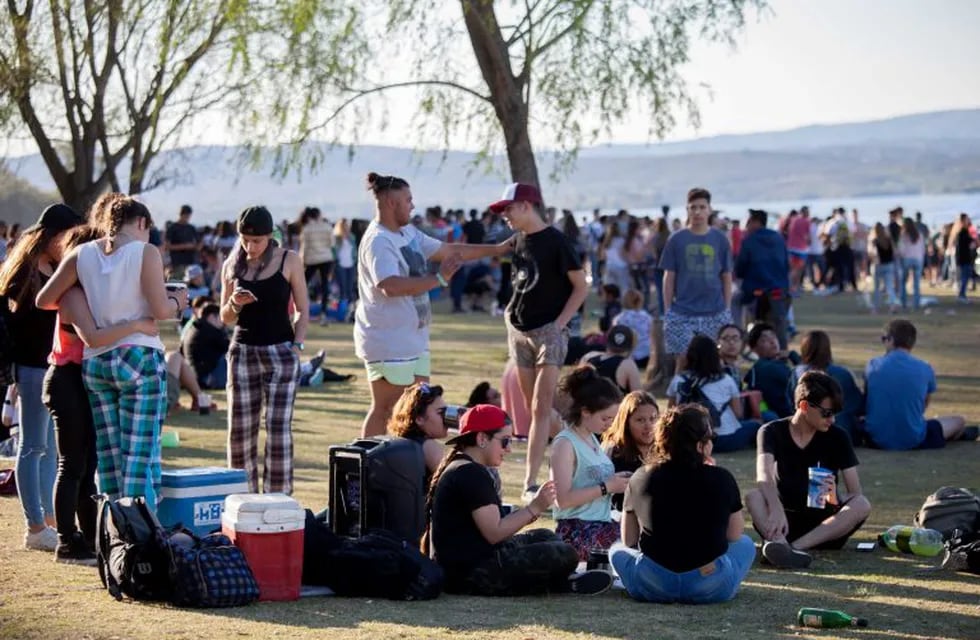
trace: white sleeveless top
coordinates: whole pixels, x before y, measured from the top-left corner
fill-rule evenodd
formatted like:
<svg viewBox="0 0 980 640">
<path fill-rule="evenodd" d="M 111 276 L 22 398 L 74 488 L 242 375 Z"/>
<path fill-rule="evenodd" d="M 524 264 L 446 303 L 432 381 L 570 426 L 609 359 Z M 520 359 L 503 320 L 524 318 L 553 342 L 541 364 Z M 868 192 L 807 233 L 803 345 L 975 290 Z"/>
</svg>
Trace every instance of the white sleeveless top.
<svg viewBox="0 0 980 640">
<path fill-rule="evenodd" d="M 100 247 L 100 240 L 82 244 L 77 257 L 77 269 L 78 277 L 97 327 L 103 328 L 138 319 L 152 317 L 149 305 L 142 292 L 141 279 L 143 252 L 146 243 L 135 241 L 129 242 L 110 255 L 106 255 Z M 141 346 L 164 351 L 164 346 L 159 336 L 151 336 L 141 333 L 133 333 L 108 346 L 96 348 L 85 347 L 83 357 L 87 359 L 110 351 L 121 346 Z"/>
</svg>

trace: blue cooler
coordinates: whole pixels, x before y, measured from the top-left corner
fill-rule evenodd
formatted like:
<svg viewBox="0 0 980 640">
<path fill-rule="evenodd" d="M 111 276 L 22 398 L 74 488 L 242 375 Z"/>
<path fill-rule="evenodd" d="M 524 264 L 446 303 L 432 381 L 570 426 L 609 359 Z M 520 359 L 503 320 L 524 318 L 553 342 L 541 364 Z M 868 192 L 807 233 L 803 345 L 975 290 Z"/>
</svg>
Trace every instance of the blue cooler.
<svg viewBox="0 0 980 640">
<path fill-rule="evenodd" d="M 221 519 L 225 498 L 230 495 L 249 492 L 246 470 L 218 467 L 164 470 L 162 474 L 161 499 L 158 505 L 157 516 L 163 527 L 168 527 L 181 523 L 200 537 L 222 527 Z"/>
</svg>

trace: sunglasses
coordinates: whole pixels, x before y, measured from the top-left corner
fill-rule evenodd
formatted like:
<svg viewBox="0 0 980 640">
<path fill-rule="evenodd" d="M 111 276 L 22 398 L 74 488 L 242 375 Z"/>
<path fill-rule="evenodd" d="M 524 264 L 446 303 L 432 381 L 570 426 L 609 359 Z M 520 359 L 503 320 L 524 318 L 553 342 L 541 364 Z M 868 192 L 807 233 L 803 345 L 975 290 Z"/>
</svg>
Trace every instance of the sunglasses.
<svg viewBox="0 0 980 640">
<path fill-rule="evenodd" d="M 822 418 L 832 418 L 836 413 L 835 409 L 829 408 L 825 408 L 820 406 L 814 405 L 810 405 L 812 408 L 817 410 L 820 414 Z"/>
<path fill-rule="evenodd" d="M 505 449 L 509 447 L 512 439 L 509 435 L 505 437 L 499 437 L 501 438 L 493 437 L 492 439 L 499 440 L 501 447 Z"/>
<path fill-rule="evenodd" d="M 889 335 L 882 335 L 880 338 L 882 343 L 886 343 L 893 338 Z"/>
</svg>

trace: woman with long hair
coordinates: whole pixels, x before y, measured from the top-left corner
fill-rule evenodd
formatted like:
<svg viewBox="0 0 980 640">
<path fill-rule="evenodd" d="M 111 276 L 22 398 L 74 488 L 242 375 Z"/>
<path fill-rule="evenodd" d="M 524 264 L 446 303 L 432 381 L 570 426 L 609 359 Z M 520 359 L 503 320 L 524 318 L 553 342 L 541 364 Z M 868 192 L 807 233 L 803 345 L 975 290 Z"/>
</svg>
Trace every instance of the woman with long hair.
<svg viewBox="0 0 980 640">
<path fill-rule="evenodd" d="M 603 449 L 612 461 L 615 471 L 633 473 L 650 459 L 654 440 L 654 426 L 660 414 L 659 408 L 653 395 L 645 391 L 634 391 L 627 394 L 622 401 L 610 428 L 603 434 L 602 443 Z M 613 496 L 612 505 L 614 509 L 622 511 L 623 496 L 618 494 Z"/>
<path fill-rule="evenodd" d="M 98 347 L 85 346 L 83 354 L 83 377 L 93 415 L 98 463 L 97 473 L 99 490 L 111 498 L 144 496 L 150 509 L 156 508 L 161 476 L 160 432 L 167 407 L 167 389 L 164 346 L 158 335 L 142 332 L 140 327 L 133 327 L 133 331 L 108 344 Z M 116 192 L 100 196 L 91 209 L 91 218 L 103 237 L 80 245 L 65 257 L 54 276 L 38 295 L 37 302 L 41 308 L 57 309 L 64 294 L 77 283 L 81 286 L 96 326 L 109 327 L 145 318 L 158 320 L 175 319 L 186 306 L 186 290 L 168 291 L 165 286 L 163 264 L 159 250 L 148 242 L 153 221 L 145 205 L 131 197 Z"/>
<path fill-rule="evenodd" d="M 697 405 L 681 405 L 667 410 L 657 422 L 653 460 L 630 478 L 621 525 L 622 541 L 610 549 L 610 560 L 631 598 L 644 602 L 705 604 L 732 600 L 756 557 L 754 543 L 744 532 L 744 519 L 739 488 L 731 473 L 714 465 L 711 457 L 713 432 L 708 411 Z"/>
<path fill-rule="evenodd" d="M 335 272 L 339 290 L 340 300 L 349 304 L 355 299 L 355 286 L 357 255 L 357 239 L 351 234 L 350 226 L 346 218 L 340 218 L 333 228 L 334 242 L 334 249 L 336 256 L 336 267 Z"/>
<path fill-rule="evenodd" d="M 239 244 L 222 268 L 221 319 L 224 324 L 235 326 L 228 352 L 228 467 L 245 469 L 248 475 L 250 492 L 259 493 L 258 466 L 258 433 L 264 403 L 266 436 L 262 491 L 291 494 L 293 487 L 293 446 L 291 428 L 296 390 L 300 379 L 300 356 L 304 349 L 309 316 L 309 303 L 303 263 L 295 252 L 277 246 L 273 239 L 274 226 L 271 214 L 264 206 L 254 206 L 243 209 L 238 220 Z"/>
<path fill-rule="evenodd" d="M 834 424 L 848 433 L 854 439 L 856 435 L 856 428 L 859 416 L 863 414 L 865 399 L 854 374 L 848 369 L 833 362 L 830 336 L 825 331 L 813 330 L 804 335 L 801 342 L 801 353 L 802 363 L 794 368 L 787 387 L 788 397 L 792 402 L 797 384 L 805 372 L 812 370 L 825 372 L 839 384 L 842 392 L 842 405 L 840 411 L 835 415 Z"/>
<path fill-rule="evenodd" d="M 899 280 L 901 289 L 900 296 L 902 307 L 907 309 L 907 286 L 909 277 L 911 276 L 913 289 L 913 309 L 920 309 L 920 281 L 926 253 L 926 239 L 920 233 L 918 227 L 913 219 L 907 217 L 903 219 L 898 248 L 901 269 Z"/>
<path fill-rule="evenodd" d="M 428 380 L 430 374 L 429 327 L 431 323 L 430 290 L 448 286 L 453 275 L 465 261 L 501 255 L 511 250 L 510 240 L 494 245 L 476 245 L 441 242 L 424 234 L 409 223 L 414 206 L 409 182 L 395 176 L 383 176 L 373 172 L 367 175 L 368 190 L 374 195 L 377 212 L 360 241 L 357 261 L 359 302 L 355 316 L 354 341 L 356 355 L 365 363 L 371 396 L 371 406 L 362 425 L 362 436 L 382 435 L 394 405 L 407 385 Z M 430 273 L 428 261 L 440 263 L 439 271 Z"/>
<path fill-rule="evenodd" d="M 509 419 L 500 408 L 490 405 L 477 405 L 466 412 L 460 422 L 460 434 L 446 442 L 451 448 L 432 478 L 426 505 L 428 528 L 422 542 L 423 552 L 430 554 L 446 573 L 446 592 L 490 596 L 514 596 L 550 592 L 599 593 L 611 587 L 612 578 L 606 571 L 589 571 L 573 577 L 579 557 L 573 547 L 561 541 L 552 530 L 534 529 L 518 533 L 533 523 L 555 501 L 555 485 L 550 481 L 542 484 L 528 505 L 504 515 L 490 470 L 499 467 L 509 449 L 513 434 Z"/>
<path fill-rule="evenodd" d="M 708 415 L 717 414 L 717 423 L 712 424 L 716 438 L 713 448 L 719 452 L 728 452 L 754 446 L 756 433 L 761 424 L 754 420 L 742 420 L 743 407 L 738 384 L 723 369 L 715 341 L 706 336 L 697 335 L 691 340 L 686 353 L 686 369 L 673 377 L 666 392 L 670 406 L 698 402 L 715 409 Z"/>
<path fill-rule="evenodd" d="M 35 225 L 24 230 L 18 241 L 11 247 L 7 258 L 0 269 L 0 293 L 6 312 L 14 373 L 19 395 L 19 415 L 20 433 L 15 470 L 16 483 L 26 523 L 25 548 L 53 551 L 57 544 L 53 495 L 57 461 L 54 427 L 50 416 L 42 401 L 42 385 L 52 344 L 57 314 L 35 305 L 35 295 L 50 279 L 62 257 L 62 240 L 66 232 L 84 220 L 65 204 L 56 204 L 45 208 Z"/>
<path fill-rule="evenodd" d="M 96 522 L 96 503 L 91 497 L 97 493 L 95 478 L 97 461 L 95 429 L 92 412 L 84 382 L 82 366 L 85 347 L 100 348 L 136 332 L 151 336 L 159 334 L 156 322 L 149 318 L 141 318 L 102 328 L 97 327 L 82 289 L 73 285 L 59 300 L 53 347 L 48 359 L 49 365 L 43 384 L 42 399 L 54 422 L 58 454 L 58 470 L 54 488 L 54 500 L 58 537 L 55 561 L 72 564 L 95 564 Z M 102 237 L 102 232 L 93 226 L 82 225 L 72 228 L 66 235 L 63 244 L 65 252 Z"/>
<path fill-rule="evenodd" d="M 446 407 L 442 387 L 422 382 L 414 384 L 406 388 L 394 407 L 392 416 L 388 422 L 387 429 L 389 434 L 414 441 L 421 446 L 426 465 L 426 486 L 428 486 L 431 475 L 438 467 L 445 454 L 445 447 L 438 441 L 448 434 L 443 418 Z"/>
<path fill-rule="evenodd" d="M 298 224 L 301 228 L 299 253 L 304 265 L 306 282 L 309 290 L 315 276 L 319 275 L 319 289 L 321 305 L 321 324 L 327 324 L 327 313 L 330 290 L 334 268 L 334 238 L 332 226 L 326 221 L 322 219 L 320 209 L 315 207 L 307 207 L 302 211 Z"/>
<path fill-rule="evenodd" d="M 570 402 L 563 415 L 567 426 L 553 439 L 551 457 L 551 477 L 555 484 L 557 509 L 554 514 L 557 523 L 556 532 L 560 538 L 574 547 L 581 560 L 587 560 L 589 552 L 594 549 L 607 549 L 619 536 L 619 527 L 611 518 L 611 505 L 612 495 L 624 493 L 630 472 L 616 472 L 612 462 L 601 446 L 598 437 L 609 428 L 618 411 L 622 393 L 611 380 L 602 376 L 590 365 L 581 365 L 565 376 L 559 383 L 559 392 Z"/>
<path fill-rule="evenodd" d="M 899 302 L 895 292 L 895 274 L 896 270 L 895 253 L 895 248 L 890 234 L 882 223 L 876 223 L 869 236 L 868 245 L 868 254 L 872 266 L 873 280 L 873 288 L 871 312 L 875 314 L 880 305 L 880 294 L 883 287 L 887 296 L 890 310 L 893 314 L 897 309 Z"/>
</svg>

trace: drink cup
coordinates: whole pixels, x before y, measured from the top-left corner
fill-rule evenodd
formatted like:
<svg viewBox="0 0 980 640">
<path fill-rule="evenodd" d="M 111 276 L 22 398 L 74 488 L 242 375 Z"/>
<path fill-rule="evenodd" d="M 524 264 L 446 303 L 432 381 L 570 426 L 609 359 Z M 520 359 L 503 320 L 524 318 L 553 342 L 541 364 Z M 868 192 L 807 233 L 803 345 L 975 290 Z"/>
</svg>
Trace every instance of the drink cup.
<svg viewBox="0 0 980 640">
<path fill-rule="evenodd" d="M 198 400 L 199 414 L 203 416 L 209 415 L 210 413 L 211 398 L 209 394 L 205 393 L 198 394 Z"/>
<path fill-rule="evenodd" d="M 608 551 L 604 549 L 594 549 L 590 550 L 586 566 L 586 570 L 598 570 L 609 571 L 610 569 Z"/>
<path fill-rule="evenodd" d="M 175 293 L 182 290 L 186 291 L 188 288 L 186 283 L 178 281 L 169 281 L 165 283 L 165 287 L 168 293 Z"/>
<path fill-rule="evenodd" d="M 167 431 L 163 431 L 161 435 L 161 446 L 167 448 L 174 448 L 179 446 L 180 442 L 178 431 L 169 430 Z"/>
<path fill-rule="evenodd" d="M 825 508 L 827 499 L 827 493 L 824 486 L 825 480 L 833 475 L 832 471 L 828 469 L 820 467 L 810 467 L 808 470 L 808 476 L 809 480 L 808 485 L 807 506 L 811 508 L 821 509 Z"/>
</svg>

